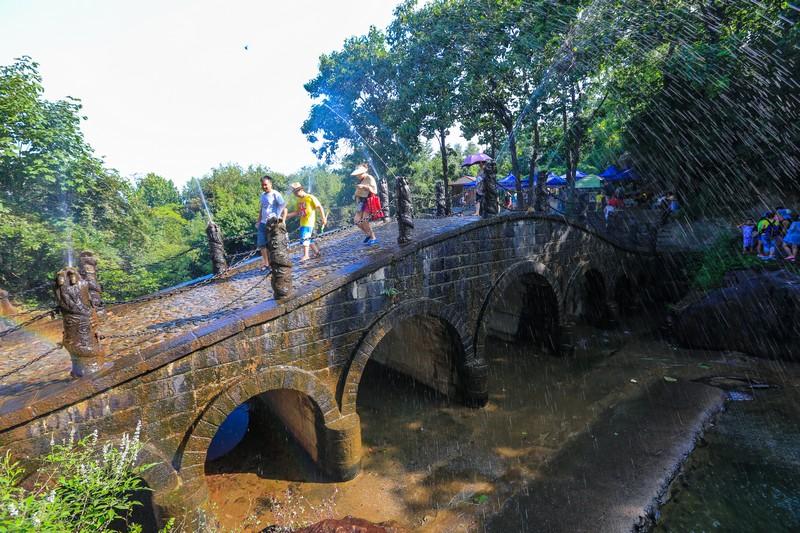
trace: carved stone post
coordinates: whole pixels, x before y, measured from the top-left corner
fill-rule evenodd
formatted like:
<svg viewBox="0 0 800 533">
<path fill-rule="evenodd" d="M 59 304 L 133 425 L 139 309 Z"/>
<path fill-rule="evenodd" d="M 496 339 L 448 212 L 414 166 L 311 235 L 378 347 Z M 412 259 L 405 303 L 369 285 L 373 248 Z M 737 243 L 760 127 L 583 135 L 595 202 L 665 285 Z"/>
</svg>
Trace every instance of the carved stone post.
<svg viewBox="0 0 800 533">
<path fill-rule="evenodd" d="M 63 346 L 70 353 L 72 361 L 72 377 L 78 377 L 97 372 L 104 362 L 105 352 L 100 343 L 97 331 L 98 319 L 96 311 L 92 303 L 88 283 L 82 279 L 77 268 L 69 267 L 58 272 L 54 289 L 55 298 L 63 318 Z"/>
<path fill-rule="evenodd" d="M 481 215 L 485 218 L 496 216 L 499 212 L 498 203 L 497 185 L 496 180 L 496 165 L 494 161 L 487 161 L 484 167 L 484 179 L 483 181 L 484 195 L 481 202 Z"/>
<path fill-rule="evenodd" d="M 411 235 L 414 227 L 413 220 L 413 213 L 410 188 L 406 177 L 397 177 L 396 182 L 397 215 L 398 223 L 398 243 L 402 245 L 412 242 Z"/>
<path fill-rule="evenodd" d="M 275 299 L 278 300 L 289 297 L 292 292 L 292 264 L 291 257 L 288 250 L 288 235 L 285 223 L 280 223 L 277 219 L 273 218 L 268 221 L 266 225 L 267 247 L 271 271 L 271 283 Z"/>
<path fill-rule="evenodd" d="M 378 191 L 384 217 L 384 222 L 388 221 L 390 216 L 389 197 L 389 191 L 387 179 L 382 177 L 378 183 Z"/>
<path fill-rule="evenodd" d="M 97 260 L 92 252 L 88 251 L 84 251 L 80 254 L 78 264 L 79 274 L 87 284 L 91 301 L 93 306 L 98 313 L 104 313 L 105 309 L 102 300 L 102 287 L 98 281 L 97 276 Z"/>
<path fill-rule="evenodd" d="M 546 200 L 544 191 L 544 187 L 547 179 L 547 170 L 541 170 L 538 174 L 534 191 L 534 211 L 540 214 L 545 212 L 545 205 Z"/>
<path fill-rule="evenodd" d="M 436 216 L 440 217 L 445 216 L 446 212 L 446 207 L 444 186 L 442 182 L 437 182 L 435 188 L 436 215 Z"/>
<path fill-rule="evenodd" d="M 10 300 L 9 294 L 5 289 L 0 289 L 0 316 L 6 316 L 11 315 L 16 313 L 16 310 Z"/>
<path fill-rule="evenodd" d="M 226 270 L 228 266 L 225 257 L 225 253 L 222 233 L 218 225 L 211 221 L 209 221 L 206 230 L 207 237 L 212 264 L 213 272 L 215 275 Z"/>
</svg>

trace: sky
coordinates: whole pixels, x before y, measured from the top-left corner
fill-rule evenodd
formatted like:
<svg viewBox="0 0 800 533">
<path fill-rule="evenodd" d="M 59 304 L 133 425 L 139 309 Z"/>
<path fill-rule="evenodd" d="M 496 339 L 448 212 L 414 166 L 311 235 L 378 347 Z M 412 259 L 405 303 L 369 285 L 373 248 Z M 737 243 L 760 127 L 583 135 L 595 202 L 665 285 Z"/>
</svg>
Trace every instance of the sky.
<svg viewBox="0 0 800 533">
<path fill-rule="evenodd" d="M 365 34 L 371 25 L 385 29 L 399 0 L 291 0 L 287 1 L 135 0 L 0 0 L 0 64 L 5 65 L 26 54 L 39 64 L 47 99 L 80 98 L 86 119 L 82 126 L 87 141 L 107 164 L 125 176 L 155 172 L 181 185 L 223 163 L 262 164 L 273 170 L 287 174 L 317 162 L 300 128 L 313 103 L 302 85 L 316 76 L 319 56 L 341 48 L 346 37 Z"/>
</svg>

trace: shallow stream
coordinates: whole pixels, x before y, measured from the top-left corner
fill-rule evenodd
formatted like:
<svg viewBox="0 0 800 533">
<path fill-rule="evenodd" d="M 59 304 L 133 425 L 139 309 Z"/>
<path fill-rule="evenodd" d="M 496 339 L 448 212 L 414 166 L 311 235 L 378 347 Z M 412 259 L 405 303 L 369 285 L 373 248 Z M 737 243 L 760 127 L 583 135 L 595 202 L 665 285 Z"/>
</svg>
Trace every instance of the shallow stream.
<svg viewBox="0 0 800 533">
<path fill-rule="evenodd" d="M 610 332 L 586 327 L 578 332 L 577 352 L 564 358 L 540 354 L 531 348 L 492 340 L 490 401 L 484 409 L 470 409 L 439 395 L 409 378 L 369 362 L 359 389 L 358 410 L 362 424 L 363 460 L 361 474 L 351 482 L 327 483 L 324 476 L 278 425 L 270 428 L 250 427 L 243 441 L 223 458 L 207 463 L 206 473 L 215 515 L 228 530 L 260 531 L 271 523 L 297 527 L 329 517 L 356 516 L 378 523 L 389 521 L 413 531 L 486 531 L 485 520 L 534 480 L 544 463 L 572 438 L 589 428 L 601 412 L 639 393 L 647 380 L 694 379 L 708 375 L 739 373 L 776 375 L 774 364 L 733 354 L 675 349 L 643 328 L 629 325 Z M 751 487 L 777 495 L 767 504 L 783 509 L 778 522 L 785 525 L 798 518 L 796 481 L 787 484 L 780 480 L 798 479 L 798 454 L 790 464 L 774 465 L 775 470 L 761 472 L 755 462 L 747 486 L 718 491 L 707 497 L 680 495 L 664 508 L 660 531 L 686 531 L 687 516 L 695 516 L 711 499 L 720 504 L 734 496 L 747 499 Z M 799 384 L 797 368 L 781 366 L 782 389 L 767 393 L 783 397 L 787 389 Z M 729 459 L 702 458 L 712 449 L 713 437 L 707 439 L 710 444 L 697 452 L 699 473 L 706 463 L 721 471 Z M 756 402 L 738 402 L 720 420 L 720 428 L 726 427 L 723 421 Z M 743 437 L 727 432 L 719 435 L 721 444 L 732 439 L 743 442 Z M 724 513 L 709 510 L 707 524 L 711 527 Z M 787 414 L 786 427 L 797 429 L 797 413 Z M 750 443 L 757 448 L 760 433 L 753 427 Z M 759 523 L 771 510 L 752 516 Z M 726 515 L 725 521 L 745 519 L 735 515 Z M 792 434 L 794 452 L 800 441 Z M 734 455 L 744 453 L 738 448 L 729 451 Z M 680 502 L 695 502 L 679 509 Z M 743 514 L 744 505 L 733 503 Z M 769 419 L 768 427 L 780 426 Z"/>
</svg>

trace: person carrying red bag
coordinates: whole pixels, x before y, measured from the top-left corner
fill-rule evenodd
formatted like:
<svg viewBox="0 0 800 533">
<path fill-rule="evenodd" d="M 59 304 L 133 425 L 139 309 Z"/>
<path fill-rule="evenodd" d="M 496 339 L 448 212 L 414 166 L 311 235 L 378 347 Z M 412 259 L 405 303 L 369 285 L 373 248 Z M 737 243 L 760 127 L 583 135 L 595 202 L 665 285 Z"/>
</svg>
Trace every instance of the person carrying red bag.
<svg viewBox="0 0 800 533">
<path fill-rule="evenodd" d="M 366 236 L 363 242 L 366 245 L 375 245 L 378 241 L 370 225 L 370 220 L 382 219 L 384 215 L 382 208 L 377 192 L 377 184 L 375 178 L 368 174 L 368 167 L 365 163 L 358 166 L 351 174 L 359 179 L 356 189 L 354 199 L 356 200 L 357 208 L 354 219 L 354 223 L 364 232 Z"/>
</svg>

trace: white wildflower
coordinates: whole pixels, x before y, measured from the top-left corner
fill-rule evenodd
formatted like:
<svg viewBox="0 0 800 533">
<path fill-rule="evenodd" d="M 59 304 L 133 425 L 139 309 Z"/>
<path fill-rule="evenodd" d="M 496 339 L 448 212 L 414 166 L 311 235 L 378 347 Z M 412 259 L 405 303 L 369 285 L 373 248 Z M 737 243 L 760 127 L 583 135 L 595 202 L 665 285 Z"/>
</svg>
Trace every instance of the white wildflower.
<svg viewBox="0 0 800 533">
<path fill-rule="evenodd" d="M 56 494 L 55 490 L 51 490 L 46 498 L 46 501 L 50 503 L 54 503 Z"/>
<path fill-rule="evenodd" d="M 19 511 L 14 503 L 15 502 L 9 502 L 8 505 L 8 511 L 10 516 L 12 517 L 16 517 L 19 515 Z"/>
</svg>

